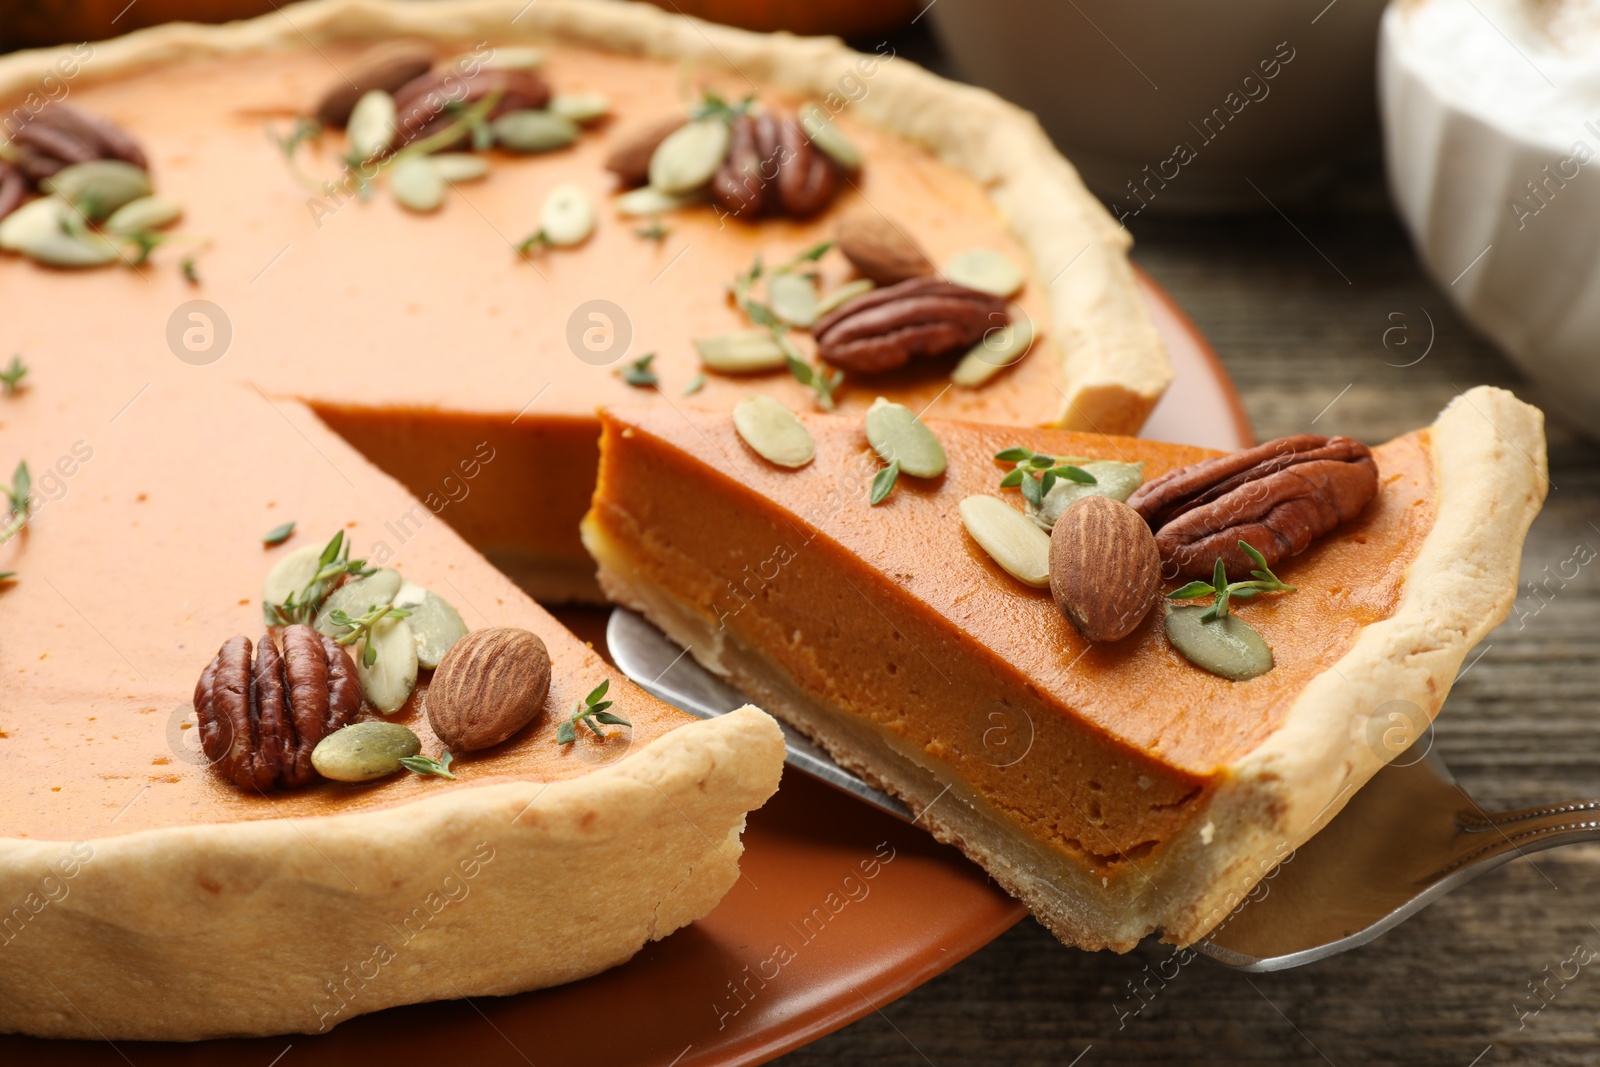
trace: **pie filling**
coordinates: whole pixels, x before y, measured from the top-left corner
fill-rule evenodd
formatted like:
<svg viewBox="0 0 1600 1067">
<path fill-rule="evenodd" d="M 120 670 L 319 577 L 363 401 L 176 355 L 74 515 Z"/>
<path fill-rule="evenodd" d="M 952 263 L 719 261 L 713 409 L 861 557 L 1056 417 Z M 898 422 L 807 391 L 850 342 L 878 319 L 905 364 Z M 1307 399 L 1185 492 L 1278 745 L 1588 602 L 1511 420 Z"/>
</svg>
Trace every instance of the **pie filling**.
<svg viewBox="0 0 1600 1067">
<path fill-rule="evenodd" d="M 1434 517 L 1434 484 L 1426 432 L 1413 433 L 1374 450 L 1382 477 L 1378 496 L 1355 522 L 1274 570 L 1299 593 L 1250 601 L 1248 616 L 1272 647 L 1275 669 L 1249 682 L 1232 682 L 1198 669 L 1173 651 L 1163 635 L 1159 609 L 1125 640 L 1091 646 L 1063 620 L 1047 592 L 1027 588 L 1002 571 L 963 531 L 955 506 L 967 494 L 994 493 L 1005 470 L 992 455 L 1016 443 L 1054 454 L 1143 461 L 1147 480 L 1215 453 L 1130 439 L 929 422 L 950 457 L 948 472 L 926 482 L 905 478 L 883 505 L 868 505 L 868 487 L 877 464 L 858 419 L 807 417 L 819 458 L 801 471 L 783 471 L 759 459 L 724 420 L 624 410 L 604 412 L 601 482 L 586 530 L 607 592 L 627 602 L 647 595 L 695 619 L 708 638 L 690 646 L 690 653 L 717 669 L 723 645 L 736 647 L 844 727 L 864 728 L 941 780 L 964 782 L 1003 819 L 1108 883 L 1132 877 L 1201 813 L 1227 767 L 1270 735 L 1302 688 L 1348 652 L 1361 628 L 1393 614 L 1404 575 Z M 848 760 L 838 726 L 801 723 Z"/>
</svg>

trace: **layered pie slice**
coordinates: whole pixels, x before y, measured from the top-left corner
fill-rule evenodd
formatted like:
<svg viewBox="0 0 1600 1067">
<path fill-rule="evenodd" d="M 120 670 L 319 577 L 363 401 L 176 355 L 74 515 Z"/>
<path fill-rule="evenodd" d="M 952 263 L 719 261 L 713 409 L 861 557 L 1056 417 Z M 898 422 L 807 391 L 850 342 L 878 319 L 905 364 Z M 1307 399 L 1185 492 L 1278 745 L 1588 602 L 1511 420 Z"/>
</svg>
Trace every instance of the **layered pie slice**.
<svg viewBox="0 0 1600 1067">
<path fill-rule="evenodd" d="M 728 416 L 634 409 L 603 411 L 601 480 L 583 530 L 607 594 L 651 618 L 695 657 L 823 744 L 839 762 L 905 800 L 937 836 L 960 847 L 1068 944 L 1125 950 L 1153 931 L 1186 945 L 1215 927 L 1261 877 L 1324 824 L 1395 751 L 1396 722 L 1419 732 L 1438 711 L 1466 654 L 1514 602 L 1521 541 L 1546 492 L 1542 416 L 1504 391 L 1478 387 L 1457 398 L 1432 425 L 1371 449 L 1344 438 L 1293 437 L 1233 456 L 1142 440 L 927 420 L 891 404 L 863 417 L 791 415 L 774 402 L 752 400 Z"/>
<path fill-rule="evenodd" d="M 1027 114 L 983 91 L 942 81 L 885 47 L 862 55 L 832 39 L 753 34 L 673 16 L 647 5 L 515 0 L 439 6 L 376 0 L 321 0 L 225 27 L 162 26 L 82 51 L 26 52 L 0 59 L 0 111 L 41 139 L 62 105 L 113 122 L 142 147 L 156 195 L 183 208 L 146 260 L 136 243 L 105 266 L 69 274 L 0 252 L 0 287 L 9 295 L 11 343 L 28 351 L 98 352 L 113 335 L 151 359 L 166 359 L 169 318 L 180 303 L 203 299 L 225 312 L 228 354 L 211 372 L 307 401 L 332 427 L 422 499 L 439 496 L 461 449 L 489 439 L 516 491 L 480 488 L 451 503 L 451 525 L 543 601 L 600 599 L 577 530 L 595 480 L 598 404 L 637 401 L 727 411 L 753 382 L 795 407 L 817 402 L 814 387 L 795 379 L 769 337 L 757 358 L 725 339 L 764 330 L 726 292 L 759 258 L 767 269 L 749 294 L 765 305 L 772 270 L 838 237 L 846 220 L 870 220 L 851 251 L 881 283 L 932 270 L 1012 291 L 1010 317 L 1030 323 L 1032 350 L 996 358 L 987 380 L 950 389 L 938 403 L 944 416 L 1135 433 L 1171 376 L 1126 255 L 1128 239 Z M 862 410 L 880 392 L 919 407 L 945 392 L 965 334 L 936 335 L 915 367 L 846 372 L 831 400 L 841 410 Z M 648 184 L 649 132 L 700 117 L 727 155 L 715 187 L 666 166 L 668 194 Z M 388 155 L 351 165 L 372 128 L 370 108 L 354 116 L 355 89 L 389 86 L 398 126 Z M 836 247 L 788 278 L 836 300 L 867 276 Z M 823 158 L 798 125 L 820 117 L 853 166 Z M 802 155 L 810 165 L 787 200 L 788 177 L 762 169 Z M 807 329 L 792 326 L 787 339 L 821 373 Z M 63 298 L 76 308 L 70 329 L 58 314 Z"/>
<path fill-rule="evenodd" d="M 0 768 L 0 1031 L 78 1038 L 176 1039 L 325 1030 L 360 1013 L 423 1000 L 512 993 L 593 975 L 708 912 L 737 879 L 744 818 L 777 789 L 784 746 L 775 722 L 752 707 L 713 723 L 688 718 L 632 687 L 450 530 L 295 401 L 274 401 L 170 360 L 170 369 L 53 362 L 5 404 L 0 450 L 26 458 L 33 488 L 26 526 L 0 548 Z M 468 634 L 458 647 L 508 627 L 546 649 L 545 690 L 501 676 L 473 713 L 530 690 L 541 695 L 531 719 L 489 748 L 457 728 L 440 738 L 435 690 L 445 673 L 423 671 L 412 695 L 388 717 L 326 680 L 321 692 L 367 723 L 416 738 L 412 748 L 455 777 L 404 770 L 361 785 L 309 774 L 319 702 L 288 630 L 276 628 L 286 660 L 298 753 L 272 747 L 264 676 L 231 690 L 235 708 L 256 707 L 255 722 L 214 752 L 196 704 L 230 699 L 225 678 L 203 697 L 196 682 L 230 636 L 267 646 L 262 580 L 308 545 L 314 557 L 337 531 L 377 574 L 395 572 L 455 607 Z M 488 446 L 455 459 L 466 485 L 490 480 L 501 458 Z M 610 715 L 632 726 L 572 722 L 605 681 Z M 373 670 L 400 671 L 408 651 L 383 642 Z M 361 642 L 352 644 L 343 671 L 364 670 Z M 471 660 L 468 682 L 494 679 L 485 661 Z M 234 770 L 245 762 L 262 773 L 241 787 Z M 421 605 L 412 602 L 407 625 L 427 622 Z"/>
</svg>

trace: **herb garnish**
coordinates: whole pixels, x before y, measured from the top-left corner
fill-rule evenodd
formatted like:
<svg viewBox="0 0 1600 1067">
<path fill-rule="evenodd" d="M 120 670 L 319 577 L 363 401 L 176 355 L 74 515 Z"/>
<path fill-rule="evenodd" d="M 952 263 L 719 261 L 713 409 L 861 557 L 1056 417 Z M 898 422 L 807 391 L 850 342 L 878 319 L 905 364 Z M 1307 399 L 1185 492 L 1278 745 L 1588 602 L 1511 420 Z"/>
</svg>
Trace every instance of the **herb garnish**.
<svg viewBox="0 0 1600 1067">
<path fill-rule="evenodd" d="M 795 379 L 813 391 L 815 403 L 823 410 L 833 410 L 834 394 L 844 380 L 843 372 L 809 364 L 788 335 L 788 325 L 781 320 L 768 304 L 757 300 L 750 295 L 752 287 L 763 276 L 764 268 L 758 252 L 747 271 L 739 272 L 729 287 L 729 295 L 735 305 L 756 325 L 770 331 L 774 341 L 784 353 L 786 366 Z M 806 264 L 815 262 L 835 246 L 833 241 L 825 241 L 803 251 L 771 271 L 773 275 L 792 273 Z"/>
<path fill-rule="evenodd" d="M 372 628 L 383 619 L 409 617 L 411 612 L 385 604 L 373 608 L 358 618 L 353 618 L 341 609 L 335 609 L 329 614 L 328 621 L 334 625 L 346 628 L 344 632 L 335 638 L 336 643 L 342 646 L 352 645 L 358 640 L 369 637 Z M 362 656 L 363 666 L 370 667 L 377 661 L 377 648 L 368 640 Z"/>
<path fill-rule="evenodd" d="M 604 740 L 606 736 L 596 723 L 631 727 L 631 723 L 607 711 L 613 705 L 612 701 L 602 699 L 609 688 L 609 677 L 603 681 L 581 701 L 576 703 L 571 718 L 558 724 L 557 745 L 565 745 L 575 742 L 577 735 L 577 725 L 581 723 L 589 727 L 596 737 Z"/>
<path fill-rule="evenodd" d="M 291 520 L 265 533 L 262 538 L 263 546 L 275 546 L 281 544 L 291 536 L 296 526 L 296 522 Z"/>
<path fill-rule="evenodd" d="M 439 759 L 420 755 L 400 758 L 399 763 L 407 769 L 419 775 L 426 776 L 430 775 L 455 780 L 456 776 L 449 770 L 453 761 L 453 754 L 446 750 Z"/>
<path fill-rule="evenodd" d="M 20 354 L 15 354 L 8 369 L 0 372 L 0 388 L 5 396 L 12 396 L 19 390 L 21 382 L 28 372 L 27 366 L 23 363 Z"/>
<path fill-rule="evenodd" d="M 691 110 L 690 117 L 694 120 L 716 117 L 726 121 L 745 115 L 751 110 L 757 95 L 752 93 L 746 95 L 737 103 L 731 103 L 716 90 L 707 89 L 703 93 L 701 102 Z"/>
<path fill-rule="evenodd" d="M 641 238 L 652 240 L 658 243 L 662 242 L 670 233 L 670 229 L 663 224 L 658 217 L 652 217 L 646 225 L 638 227 L 634 230 L 635 235 Z"/>
<path fill-rule="evenodd" d="M 195 260 L 193 256 L 185 255 L 180 261 L 180 271 L 188 283 L 195 286 L 201 284 L 197 271 Z"/>
<path fill-rule="evenodd" d="M 1215 562 L 1212 582 L 1195 581 L 1166 595 L 1167 599 L 1176 600 L 1194 599 L 1215 595 L 1216 602 L 1199 617 L 1204 622 L 1228 616 L 1228 606 L 1231 599 L 1247 599 L 1263 592 L 1295 592 L 1296 587 L 1285 584 L 1272 573 L 1263 555 L 1242 539 L 1238 545 L 1258 566 L 1252 571 L 1253 581 L 1228 583 L 1224 561 L 1220 558 Z"/>
<path fill-rule="evenodd" d="M 344 534 L 341 529 L 330 540 L 319 557 L 318 569 L 300 592 L 294 593 L 282 604 L 269 604 L 264 606 L 268 625 L 284 626 L 296 623 L 309 623 L 314 619 L 337 580 L 344 575 L 360 577 L 373 573 L 375 569 L 365 568 L 365 560 L 352 560 L 348 558 L 349 547 L 344 540 Z"/>
<path fill-rule="evenodd" d="M 167 235 L 151 230 L 138 230 L 124 235 L 121 239 L 135 246 L 136 250 L 134 257 L 127 262 L 130 267 L 138 267 L 147 262 L 152 252 L 167 239 Z"/>
<path fill-rule="evenodd" d="M 899 473 L 899 460 L 891 460 L 887 466 L 879 470 L 874 477 L 869 498 L 869 505 L 877 505 L 889 496 L 896 485 Z"/>
<path fill-rule="evenodd" d="M 693 395 L 703 389 L 707 382 L 707 376 L 702 372 L 695 375 L 686 385 L 682 391 L 681 395 L 686 396 Z"/>
<path fill-rule="evenodd" d="M 656 387 L 659 383 L 659 379 L 651 368 L 651 364 L 656 354 L 651 352 L 628 364 L 622 375 L 624 381 L 631 386 L 643 388 Z"/>
<path fill-rule="evenodd" d="M 0 485 L 0 491 L 3 491 L 9 502 L 9 520 L 0 533 L 0 543 L 8 541 L 25 527 L 29 518 L 31 507 L 31 476 L 25 461 L 19 461 L 10 487 Z"/>
<path fill-rule="evenodd" d="M 1017 467 L 1001 479 L 1000 488 L 1019 487 L 1025 499 L 1037 508 L 1059 478 L 1085 485 L 1098 484 L 1098 478 L 1077 464 L 1089 461 L 1080 457 L 1056 456 L 1035 452 L 1025 447 L 1014 446 L 995 454 L 995 460 L 1017 463 Z"/>
</svg>

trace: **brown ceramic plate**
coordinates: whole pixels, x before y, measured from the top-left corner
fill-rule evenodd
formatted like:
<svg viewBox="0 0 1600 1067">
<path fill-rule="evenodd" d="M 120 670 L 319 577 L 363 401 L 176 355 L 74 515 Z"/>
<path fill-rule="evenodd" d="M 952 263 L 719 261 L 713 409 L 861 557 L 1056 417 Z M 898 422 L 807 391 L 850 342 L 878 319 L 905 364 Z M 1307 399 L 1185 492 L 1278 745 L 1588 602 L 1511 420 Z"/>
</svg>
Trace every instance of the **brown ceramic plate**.
<svg viewBox="0 0 1600 1067">
<path fill-rule="evenodd" d="M 374 1062 L 470 1062 L 487 1066 L 703 1067 L 761 1063 L 858 1019 L 941 973 L 992 940 L 1024 916 L 1023 908 L 992 885 L 979 868 L 914 828 L 790 769 L 776 798 L 750 817 L 741 880 L 711 916 L 643 950 L 629 963 L 582 982 L 519 996 L 417 1005 L 356 1017 L 324 1035 L 177 1044 L 62 1042 L 0 1036 L 0 1063 L 180 1066 L 226 1062 L 297 1067 Z M 1223 368 L 1193 325 L 1154 283 L 1140 277 L 1175 367 L 1176 380 L 1144 431 L 1151 438 L 1231 449 L 1254 443 L 1247 420 Z M 563 620 L 602 649 L 605 610 L 562 612 Z"/>
</svg>

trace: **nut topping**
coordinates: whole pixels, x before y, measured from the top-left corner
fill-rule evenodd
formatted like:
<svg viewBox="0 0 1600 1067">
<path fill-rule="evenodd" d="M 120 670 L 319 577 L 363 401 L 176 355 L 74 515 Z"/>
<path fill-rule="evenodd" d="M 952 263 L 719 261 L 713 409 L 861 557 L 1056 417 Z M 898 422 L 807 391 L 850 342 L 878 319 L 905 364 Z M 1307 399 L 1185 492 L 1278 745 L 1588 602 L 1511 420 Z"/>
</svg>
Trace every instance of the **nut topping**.
<svg viewBox="0 0 1600 1067">
<path fill-rule="evenodd" d="M 213 766 L 239 788 L 264 792 L 276 787 L 293 788 L 306 785 L 316 777 L 310 756 L 322 737 L 354 721 L 363 703 L 352 660 L 337 643 L 302 624 L 283 629 L 281 654 L 268 635 L 261 638 L 252 667 L 250 639 L 240 636 L 227 640 L 202 674 L 193 694 L 202 747 Z"/>
<path fill-rule="evenodd" d="M 1306 549 L 1312 541 L 1359 514 L 1377 492 L 1377 469 L 1367 446 L 1348 438 L 1296 435 L 1188 466 L 1144 484 L 1126 502 L 1143 517 L 1155 533 L 1167 577 L 1209 578 L 1219 557 L 1230 573 L 1247 573 L 1256 565 L 1238 545 L 1242 539 L 1262 554 L 1269 567 Z"/>
<path fill-rule="evenodd" d="M 819 359 L 846 370 L 872 374 L 900 367 L 914 359 L 967 350 L 980 341 L 988 330 L 1006 325 L 1008 318 L 1004 299 L 936 278 L 915 278 L 869 292 L 840 307 L 816 323 L 813 328 Z"/>
<path fill-rule="evenodd" d="M 624 185 L 633 186 L 642 185 L 649 180 L 650 161 L 655 151 L 667 137 L 685 125 L 688 120 L 678 115 L 672 115 L 623 130 L 615 140 L 604 162 L 605 169 L 616 175 Z"/>
<path fill-rule="evenodd" d="M 543 710 L 551 683 L 551 662 L 545 643 L 531 631 L 497 626 L 472 632 L 456 641 L 441 659 L 427 695 L 427 713 L 435 735 L 453 751 L 476 751 L 501 743 L 527 725 Z"/>
<path fill-rule="evenodd" d="M 1160 594 L 1160 557 L 1153 537 L 1140 515 L 1125 504 L 1104 496 L 1086 496 L 1067 508 L 1054 525 L 1050 538 L 1049 583 L 1055 604 L 1088 641 L 1096 642 L 1115 641 L 1127 636 L 1143 621 Z"/>
<path fill-rule="evenodd" d="M 935 274 L 935 267 L 920 247 L 896 225 L 879 213 L 862 211 L 846 216 L 837 227 L 837 237 L 840 250 L 860 274 L 880 285 L 888 286 L 909 279 Z"/>
<path fill-rule="evenodd" d="M 433 60 L 432 51 L 428 46 L 413 42 L 400 41 L 380 43 L 343 67 L 342 76 L 330 84 L 313 109 L 314 117 L 325 126 L 343 127 L 359 99 L 365 94 L 374 90 L 393 93 L 430 70 Z"/>
<path fill-rule="evenodd" d="M 398 128 L 394 144 L 401 146 L 437 133 L 454 124 L 459 118 L 447 104 L 471 105 L 498 90 L 500 97 L 485 119 L 492 120 L 513 111 L 544 109 L 552 95 L 549 84 L 536 71 L 484 68 L 472 75 L 460 75 L 449 69 L 424 73 L 394 91 Z M 466 132 L 452 145 L 440 147 L 442 151 L 462 150 L 471 146 L 471 135 Z"/>
</svg>

